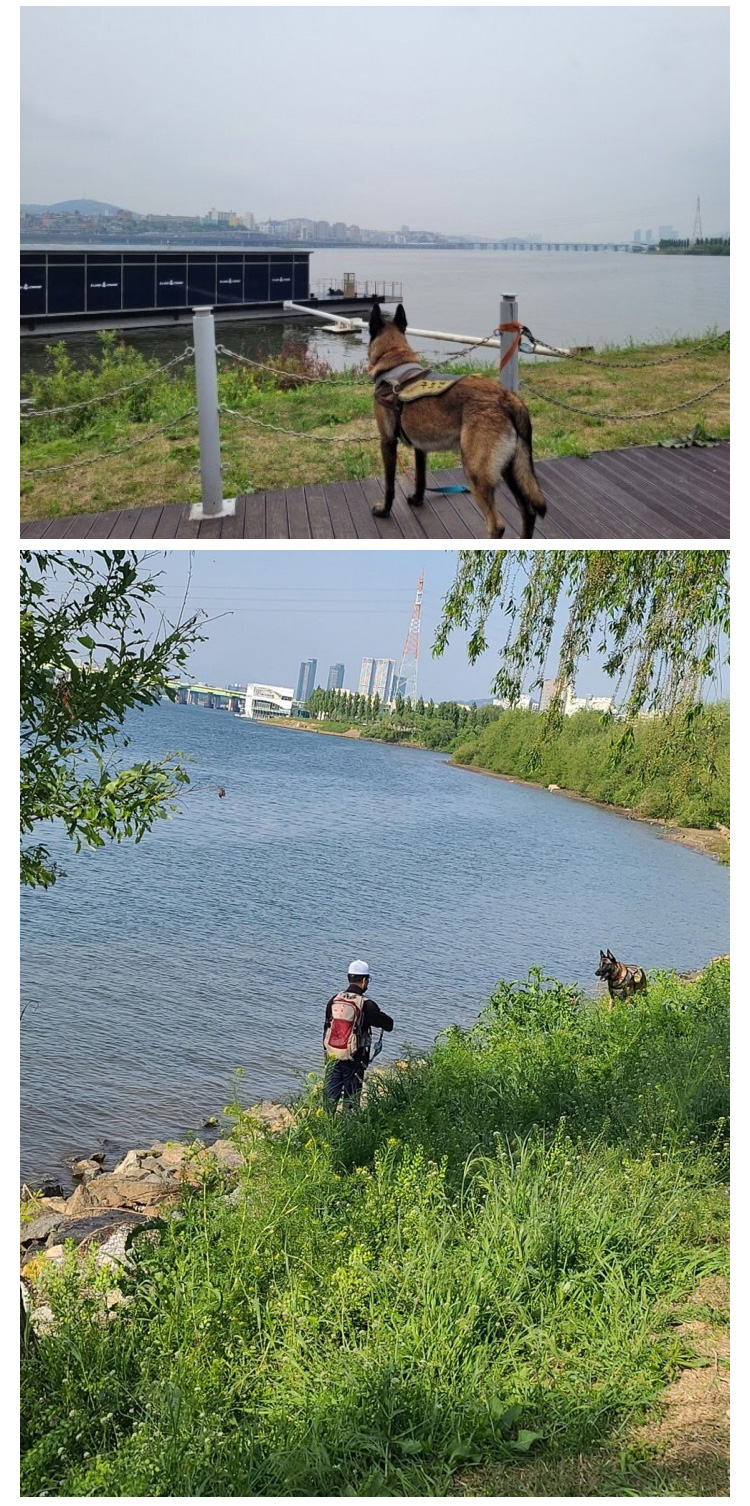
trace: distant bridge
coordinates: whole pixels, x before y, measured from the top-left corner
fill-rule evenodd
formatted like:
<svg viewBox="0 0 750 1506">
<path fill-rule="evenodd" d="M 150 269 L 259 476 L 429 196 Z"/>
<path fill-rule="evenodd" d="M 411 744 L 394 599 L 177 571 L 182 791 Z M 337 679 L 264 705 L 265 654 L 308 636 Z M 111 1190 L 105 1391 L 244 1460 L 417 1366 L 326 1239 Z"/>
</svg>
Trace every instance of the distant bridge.
<svg viewBox="0 0 750 1506">
<path fill-rule="evenodd" d="M 176 694 L 176 699 L 179 704 L 197 705 L 210 709 L 222 709 L 230 711 L 243 711 L 245 706 L 246 692 L 244 688 L 240 690 L 234 688 L 210 686 L 199 683 L 168 681 L 169 686 Z"/>
<path fill-rule="evenodd" d="M 567 240 L 550 240 L 504 239 L 500 241 L 490 240 L 478 240 L 470 243 L 469 249 L 503 251 L 532 250 L 550 252 L 600 252 L 604 251 L 619 252 L 643 251 L 647 249 L 646 244 L 622 241 L 612 242 L 590 242 Z"/>
</svg>

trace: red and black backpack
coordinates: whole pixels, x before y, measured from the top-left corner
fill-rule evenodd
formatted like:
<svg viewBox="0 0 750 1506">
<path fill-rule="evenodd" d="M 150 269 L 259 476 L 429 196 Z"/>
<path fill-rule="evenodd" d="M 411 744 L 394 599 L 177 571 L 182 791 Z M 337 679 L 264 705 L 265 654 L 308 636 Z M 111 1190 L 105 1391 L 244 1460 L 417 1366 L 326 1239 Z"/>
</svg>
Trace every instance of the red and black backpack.
<svg viewBox="0 0 750 1506">
<path fill-rule="evenodd" d="M 353 991 L 344 991 L 336 995 L 331 1004 L 331 1022 L 324 1034 L 324 1049 L 331 1056 L 340 1060 L 352 1060 L 360 1050 L 364 1042 L 364 997 Z"/>
</svg>

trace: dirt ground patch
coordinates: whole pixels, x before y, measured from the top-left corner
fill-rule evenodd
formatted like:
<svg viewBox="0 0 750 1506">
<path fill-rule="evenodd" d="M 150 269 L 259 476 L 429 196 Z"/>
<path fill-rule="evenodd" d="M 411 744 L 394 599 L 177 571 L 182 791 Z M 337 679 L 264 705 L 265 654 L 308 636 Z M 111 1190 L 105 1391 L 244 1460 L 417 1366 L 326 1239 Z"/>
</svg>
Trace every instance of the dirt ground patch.
<svg viewBox="0 0 750 1506">
<path fill-rule="evenodd" d="M 685 1340 L 687 1347 L 695 1351 L 695 1359 L 664 1392 L 660 1418 L 637 1429 L 636 1438 L 647 1444 L 664 1462 L 671 1472 L 688 1470 L 693 1464 L 715 1476 L 717 1483 L 723 1476 L 725 1488 L 711 1493 L 728 1494 L 730 1358 L 729 1307 L 728 1287 L 724 1278 L 712 1277 L 701 1283 L 689 1305 L 690 1316 L 675 1328 L 675 1336 Z"/>
</svg>

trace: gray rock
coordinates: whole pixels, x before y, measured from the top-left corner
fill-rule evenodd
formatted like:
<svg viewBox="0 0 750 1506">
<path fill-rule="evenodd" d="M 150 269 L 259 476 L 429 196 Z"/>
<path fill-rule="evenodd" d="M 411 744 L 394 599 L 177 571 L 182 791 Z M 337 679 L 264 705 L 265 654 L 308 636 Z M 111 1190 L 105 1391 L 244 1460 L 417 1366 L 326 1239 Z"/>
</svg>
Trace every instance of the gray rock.
<svg viewBox="0 0 750 1506">
<path fill-rule="evenodd" d="M 141 1159 L 148 1153 L 143 1150 L 134 1149 L 129 1151 L 123 1159 L 115 1167 L 112 1175 L 119 1175 L 135 1173 L 139 1170 Z"/>
<path fill-rule="evenodd" d="M 94 1157 L 84 1158 L 73 1163 L 72 1168 L 73 1176 L 77 1179 L 87 1183 L 95 1177 L 101 1174 L 101 1162 L 103 1159 L 103 1154 L 99 1157 Z"/>
<path fill-rule="evenodd" d="M 233 1141 L 225 1139 L 217 1139 L 205 1152 L 227 1170 L 237 1170 L 245 1164 L 244 1157 Z"/>
<path fill-rule="evenodd" d="M 57 1230 L 63 1221 L 63 1215 L 59 1213 L 47 1213 L 27 1223 L 21 1223 L 20 1242 L 22 1246 L 44 1241 L 53 1232 Z"/>
<path fill-rule="evenodd" d="M 130 1229 L 146 1221 L 146 1215 L 133 1211 L 124 1212 L 107 1210 L 78 1219 L 63 1221 L 56 1233 L 56 1239 L 72 1239 L 79 1249 L 87 1249 L 92 1245 L 107 1241 L 123 1223 Z"/>
</svg>

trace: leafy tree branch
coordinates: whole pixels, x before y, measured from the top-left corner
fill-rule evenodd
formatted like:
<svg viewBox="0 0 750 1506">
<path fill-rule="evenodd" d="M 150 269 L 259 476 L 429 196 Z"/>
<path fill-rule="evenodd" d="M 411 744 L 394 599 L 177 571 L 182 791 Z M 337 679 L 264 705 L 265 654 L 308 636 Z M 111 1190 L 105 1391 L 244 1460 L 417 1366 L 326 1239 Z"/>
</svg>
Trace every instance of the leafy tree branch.
<svg viewBox="0 0 750 1506">
<path fill-rule="evenodd" d="M 200 640 L 201 613 L 185 616 L 184 605 L 176 625 L 161 618 L 155 632 L 150 626 L 151 609 L 159 592 L 158 577 L 149 573 L 147 559 L 131 551 L 96 551 L 85 554 L 26 550 L 21 553 L 20 594 L 21 785 L 20 812 L 22 883 L 47 888 L 64 874 L 44 842 L 29 840 L 45 822 L 60 821 L 76 849 L 131 838 L 138 842 L 157 820 L 174 812 L 177 793 L 190 779 L 181 754 L 173 753 L 125 767 L 122 756 L 130 742 L 122 727 L 129 711 L 155 704 L 165 695 L 173 698 L 168 681 L 184 668 L 193 645 Z"/>
</svg>

